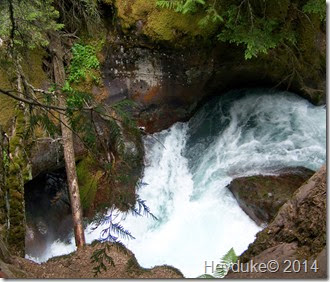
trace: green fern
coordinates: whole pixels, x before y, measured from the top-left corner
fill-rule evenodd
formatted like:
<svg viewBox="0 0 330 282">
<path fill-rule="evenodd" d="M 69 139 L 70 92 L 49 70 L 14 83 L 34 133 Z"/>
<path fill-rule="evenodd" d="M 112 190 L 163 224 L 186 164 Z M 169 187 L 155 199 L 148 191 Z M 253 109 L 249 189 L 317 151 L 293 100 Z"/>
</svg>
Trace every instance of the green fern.
<svg viewBox="0 0 330 282">
<path fill-rule="evenodd" d="M 202 6 L 206 4 L 204 0 L 157 0 L 156 5 L 161 8 L 164 8 L 174 10 L 179 13 L 187 14 L 189 13 L 193 13 L 197 12 L 198 8 L 200 5 Z"/>
<path fill-rule="evenodd" d="M 29 118 L 29 126 L 27 130 L 29 132 L 34 132 L 37 127 L 40 127 L 52 137 L 53 137 L 60 134 L 60 130 L 58 126 L 50 117 L 48 112 L 31 112 Z"/>
<path fill-rule="evenodd" d="M 289 14 L 284 17 L 280 16 L 274 16 L 269 6 L 276 4 L 275 0 L 269 5 L 267 1 L 235 0 L 210 1 L 202 0 L 157 0 L 157 6 L 163 8 L 170 9 L 182 14 L 192 14 L 198 12 L 205 15 L 199 21 L 200 26 L 205 29 L 210 26 L 214 26 L 218 28 L 218 32 L 217 36 L 218 40 L 231 43 L 245 47 L 245 59 L 250 59 L 264 54 L 268 54 L 269 50 L 284 45 L 291 46 L 295 46 L 296 42 L 296 29 Z M 315 14 L 319 16 L 320 20 L 324 23 L 326 18 L 326 2 L 323 0 L 308 0 L 306 4 L 287 3 L 287 9 L 298 10 L 307 16 L 309 14 Z"/>
<path fill-rule="evenodd" d="M 74 44 L 72 48 L 72 52 L 73 56 L 69 68 L 69 75 L 67 80 L 69 83 L 78 82 L 86 79 L 87 75 L 92 75 L 91 70 L 98 70 L 100 66 L 99 60 L 96 55 L 96 52 L 93 46 L 89 45 L 78 44 Z"/>
<path fill-rule="evenodd" d="M 220 259 L 220 263 L 218 265 L 217 263 L 216 269 L 212 275 L 210 274 L 204 274 L 197 277 L 198 278 L 207 278 L 205 279 L 214 278 L 224 278 L 227 274 L 229 270 L 231 265 L 236 262 L 238 258 L 233 248 L 232 248 Z"/>
<path fill-rule="evenodd" d="M 216 267 L 216 269 L 214 273 L 214 276 L 218 278 L 222 278 L 226 276 L 230 268 L 231 264 L 232 264 L 236 262 L 238 257 L 237 256 L 233 248 L 231 248 L 221 259 L 219 264 Z"/>
<path fill-rule="evenodd" d="M 173 10 L 175 9 L 177 4 L 178 4 L 178 1 L 162 0 L 158 0 L 156 3 L 157 6 L 161 8 L 171 9 Z"/>
<path fill-rule="evenodd" d="M 317 14 L 320 18 L 322 22 L 325 22 L 326 18 L 326 1 L 324 0 L 309 0 L 303 7 L 303 11 L 306 13 L 313 14 Z"/>
</svg>

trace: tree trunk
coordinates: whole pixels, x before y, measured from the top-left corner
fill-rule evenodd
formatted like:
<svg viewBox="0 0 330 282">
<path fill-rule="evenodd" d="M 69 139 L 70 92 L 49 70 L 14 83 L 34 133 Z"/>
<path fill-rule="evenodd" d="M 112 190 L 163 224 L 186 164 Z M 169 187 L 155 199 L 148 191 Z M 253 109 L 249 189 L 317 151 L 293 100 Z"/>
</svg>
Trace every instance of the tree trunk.
<svg viewBox="0 0 330 282">
<path fill-rule="evenodd" d="M 5 152 L 8 152 L 7 151 L 4 144 L 4 133 L 2 130 L 1 124 L 0 126 L 0 240 L 5 240 L 7 231 L 7 215 L 8 217 L 6 206 L 6 197 L 5 178 L 6 174 L 5 165 Z M 1 257 L 1 247 L 0 248 L 0 259 Z M 1 241 L 0 244 L 1 245 Z"/>
<path fill-rule="evenodd" d="M 60 114 L 62 138 L 67 177 L 72 213 L 76 246 L 79 248 L 85 245 L 85 239 L 83 225 L 82 213 L 78 181 L 76 170 L 75 156 L 74 152 L 73 141 L 73 134 L 70 128 L 70 124 L 68 119 L 66 115 Z M 65 80 L 65 73 L 63 61 L 63 54 L 60 39 L 55 35 L 51 41 L 54 46 L 52 49 L 53 53 L 53 57 L 54 79 L 58 87 L 63 87 Z M 58 91 L 59 103 L 61 107 L 66 107 L 65 98 L 59 89 Z"/>
<path fill-rule="evenodd" d="M 69 127 L 69 123 L 67 118 L 64 114 L 60 116 L 61 124 L 62 137 L 63 143 L 64 155 L 66 167 L 67 178 L 69 190 L 70 198 L 73 220 L 74 228 L 75 240 L 77 247 L 82 247 L 85 243 L 81 205 L 79 189 L 77 176 L 73 143 L 73 136 L 72 132 Z M 64 100 L 62 96 L 60 100 Z M 62 105 L 65 103 L 61 103 Z"/>
<path fill-rule="evenodd" d="M 0 237 L 4 237 L 3 234 L 5 229 L 6 219 L 6 214 L 5 195 L 5 172 L 4 153 L 5 151 L 3 139 L 4 135 L 0 124 Z"/>
</svg>

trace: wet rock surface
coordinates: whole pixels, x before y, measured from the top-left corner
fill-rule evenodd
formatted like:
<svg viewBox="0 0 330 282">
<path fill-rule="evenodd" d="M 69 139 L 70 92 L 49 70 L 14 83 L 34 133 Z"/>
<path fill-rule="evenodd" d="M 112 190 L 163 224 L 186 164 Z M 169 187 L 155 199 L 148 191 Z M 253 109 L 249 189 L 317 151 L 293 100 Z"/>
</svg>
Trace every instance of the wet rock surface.
<svg viewBox="0 0 330 282">
<path fill-rule="evenodd" d="M 128 3 L 124 1 L 112 1 L 116 8 L 119 23 L 117 27 L 108 34 L 104 50 L 103 81 L 105 88 L 102 95 L 106 103 L 112 103 L 126 98 L 130 98 L 139 104 L 140 108 L 136 114 L 140 125 L 146 127 L 146 131 L 150 133 L 156 132 L 167 128 L 175 122 L 183 121 L 192 116 L 195 109 L 211 96 L 220 95 L 231 89 L 249 87 L 265 87 L 289 90 L 299 94 L 315 104 L 325 104 L 325 33 L 320 26 L 315 25 L 312 34 L 308 28 L 308 23 L 304 23 L 297 31 L 297 37 L 309 38 L 308 45 L 304 39 L 297 48 L 302 50 L 296 64 L 292 65 L 292 50 L 284 50 L 280 48 L 270 49 L 269 54 L 248 60 L 244 59 L 244 48 L 231 44 L 219 42 L 214 38 L 218 31 L 210 26 L 207 32 L 200 30 L 196 20 L 196 15 L 181 15 L 167 9 L 159 9 L 153 1 L 133 0 Z M 294 68 L 299 69 L 299 76 L 288 75 L 288 71 Z"/>
<path fill-rule="evenodd" d="M 26 273 L 19 267 L 16 266 L 18 265 L 14 265 L 14 259 L 12 255 L 10 253 L 6 244 L 3 239 L 1 235 L 0 236 L 0 278 L 6 278 L 21 277 L 25 277 Z"/>
<path fill-rule="evenodd" d="M 282 206 L 273 221 L 263 230 L 257 234 L 256 239 L 249 247 L 239 258 L 240 263 L 261 262 L 267 263 L 271 260 L 276 260 L 279 264 L 279 270 L 274 272 L 232 273 L 228 274 L 227 278 L 327 278 L 326 227 L 326 217 L 327 213 L 326 204 L 326 166 L 324 166 L 294 193 L 293 197 Z M 295 259 L 302 265 L 305 260 L 307 260 L 307 271 L 302 267 L 300 271 L 283 272 L 289 263 L 284 261 L 289 259 L 292 263 Z M 315 273 L 311 268 L 316 259 L 318 269 Z"/>
<path fill-rule="evenodd" d="M 273 172 L 277 175 L 260 175 L 236 178 L 228 185 L 228 189 L 232 192 L 238 203 L 245 213 L 248 215 L 259 225 L 267 224 L 274 218 L 280 208 L 306 180 L 308 180 L 314 173 L 313 171 L 303 167 L 298 167 L 296 168 L 286 168 Z"/>
<path fill-rule="evenodd" d="M 152 43 L 148 46 L 144 46 L 143 41 L 139 38 L 134 38 L 127 36 L 119 36 L 112 38 L 108 38 L 108 46 L 105 57 L 105 63 L 103 68 L 104 82 L 106 93 L 105 103 L 110 104 L 128 98 L 136 102 L 139 107 L 135 114 L 140 125 L 145 127 L 148 133 L 156 132 L 167 128 L 177 121 L 184 121 L 191 117 L 196 109 L 212 96 L 220 95 L 231 89 L 237 88 L 239 80 L 239 88 L 268 87 L 276 87 L 286 71 L 286 58 L 273 62 L 271 56 L 252 60 L 244 60 L 243 53 L 240 48 L 218 43 L 215 47 L 200 46 L 196 47 L 192 46 L 182 49 L 177 49 Z M 323 96 L 313 92 L 314 87 L 322 88 L 325 84 L 323 78 L 319 76 L 313 86 L 306 87 L 310 80 L 300 81 L 294 81 L 288 85 L 284 81 L 279 88 L 293 91 L 308 99 L 315 104 L 323 104 L 325 101 Z M 270 64 L 275 67 L 269 68 Z"/>
<path fill-rule="evenodd" d="M 33 144 L 30 152 L 31 158 L 31 162 L 32 176 L 35 177 L 42 173 L 50 172 L 65 166 L 64 165 L 64 157 L 61 138 L 41 138 L 40 140 L 36 140 Z M 87 155 L 87 150 L 77 136 L 74 136 L 74 147 L 76 159 L 79 160 Z"/>
</svg>

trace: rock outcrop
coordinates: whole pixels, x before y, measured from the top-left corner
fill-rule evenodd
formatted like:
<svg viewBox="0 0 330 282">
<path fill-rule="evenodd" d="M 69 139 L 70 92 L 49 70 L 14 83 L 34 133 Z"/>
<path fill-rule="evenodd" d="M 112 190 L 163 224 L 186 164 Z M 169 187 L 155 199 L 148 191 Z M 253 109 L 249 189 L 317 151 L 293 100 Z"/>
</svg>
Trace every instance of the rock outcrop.
<svg viewBox="0 0 330 282">
<path fill-rule="evenodd" d="M 274 272 L 231 273 L 226 277 L 231 278 L 327 278 L 326 233 L 326 220 L 327 216 L 326 199 L 326 168 L 324 165 L 320 170 L 311 177 L 308 182 L 302 185 L 294 194 L 292 198 L 283 205 L 274 219 L 266 228 L 257 234 L 256 239 L 239 258 L 240 263 L 259 262 L 267 263 L 271 260 L 276 260 L 279 264 L 279 270 Z M 284 260 L 292 261 L 297 260 L 302 267 L 304 261 L 308 261 L 307 268 L 301 267 L 298 274 L 290 268 L 291 273 L 283 272 L 289 263 Z M 316 272 L 311 268 L 316 259 L 318 269 Z"/>
<path fill-rule="evenodd" d="M 116 15 L 119 23 L 116 31 L 111 30 L 106 41 L 103 72 L 107 103 L 129 97 L 138 103 L 141 107 L 137 114 L 140 125 L 145 126 L 147 131 L 151 133 L 167 128 L 175 122 L 185 120 L 191 116 L 196 107 L 209 97 L 213 95 L 220 95 L 230 89 L 248 87 L 279 87 L 283 89 L 288 89 L 301 95 L 315 104 L 325 104 L 325 34 L 320 24 L 316 18 L 311 31 L 311 23 L 303 19 L 297 23 L 297 32 L 299 55 L 294 54 L 291 49 L 279 48 L 271 49 L 267 55 L 263 55 L 249 60 L 244 60 L 244 51 L 242 47 L 217 41 L 215 37 L 217 30 L 210 27 L 206 30 L 201 29 L 198 23 L 198 18 L 202 15 L 183 15 L 167 9 L 156 8 L 156 1 L 144 0 L 128 0 L 114 1 L 102 0 L 116 7 Z M 290 11 L 284 8 L 290 6 L 290 1 L 282 1 L 278 5 L 283 6 L 283 17 L 287 16 Z M 298 71 L 300 75 L 294 75 Z"/>
<path fill-rule="evenodd" d="M 238 203 L 245 213 L 248 215 L 259 225 L 267 224 L 274 218 L 280 208 L 304 182 L 310 178 L 314 173 L 313 171 L 302 167 L 295 168 L 290 168 L 282 169 L 278 171 L 274 171 L 275 175 L 260 175 L 237 178 L 232 181 L 228 186 L 228 189 L 232 192 Z"/>
<path fill-rule="evenodd" d="M 98 264 L 97 262 L 93 263 L 91 257 L 94 251 L 99 250 L 105 247 L 101 244 L 92 244 L 87 246 L 68 255 L 53 258 L 47 261 L 46 263 L 38 264 L 29 260 L 17 257 L 15 258 L 14 265 L 19 267 L 28 274 L 25 277 L 18 273 L 13 278 L 53 279 L 66 278 L 76 279 L 83 278 L 94 279 L 94 269 Z M 127 278 L 174 278 L 178 279 L 183 278 L 182 273 L 177 269 L 173 267 L 165 265 L 160 266 L 156 266 L 150 269 L 142 268 L 137 261 L 133 253 L 124 247 L 120 247 L 111 244 L 107 250 L 108 255 L 110 255 L 114 263 L 114 267 L 104 259 L 103 262 L 107 269 L 101 269 L 101 273 L 95 278 L 101 278 L 105 279 L 114 278 L 120 279 Z"/>
<path fill-rule="evenodd" d="M 0 278 L 10 278 L 19 277 L 24 278 L 26 277 L 26 273 L 18 267 L 12 263 L 14 260 L 7 247 L 7 245 L 4 241 L 1 235 L 0 236 Z"/>
</svg>

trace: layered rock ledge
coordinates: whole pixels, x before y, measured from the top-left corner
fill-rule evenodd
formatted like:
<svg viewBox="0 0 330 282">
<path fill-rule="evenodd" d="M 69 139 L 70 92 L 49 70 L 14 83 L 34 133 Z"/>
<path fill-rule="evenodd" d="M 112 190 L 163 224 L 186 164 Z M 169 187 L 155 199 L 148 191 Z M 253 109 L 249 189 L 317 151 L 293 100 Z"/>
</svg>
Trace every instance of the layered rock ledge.
<svg viewBox="0 0 330 282">
<path fill-rule="evenodd" d="M 293 197 L 282 206 L 274 219 L 267 227 L 257 234 L 256 239 L 249 247 L 239 258 L 240 263 L 248 263 L 252 261 L 255 263 L 267 262 L 271 260 L 276 260 L 279 264 L 279 270 L 275 272 L 230 273 L 226 278 L 261 278 L 327 278 L 326 223 L 327 214 L 326 201 L 326 166 L 324 166 L 294 193 Z M 298 272 L 285 273 L 284 271 L 288 264 L 284 261 L 289 259 L 292 263 L 296 259 L 302 265 L 305 260 L 308 260 L 307 271 L 303 268 Z M 318 270 L 315 272 L 310 269 L 316 259 Z"/>
</svg>

